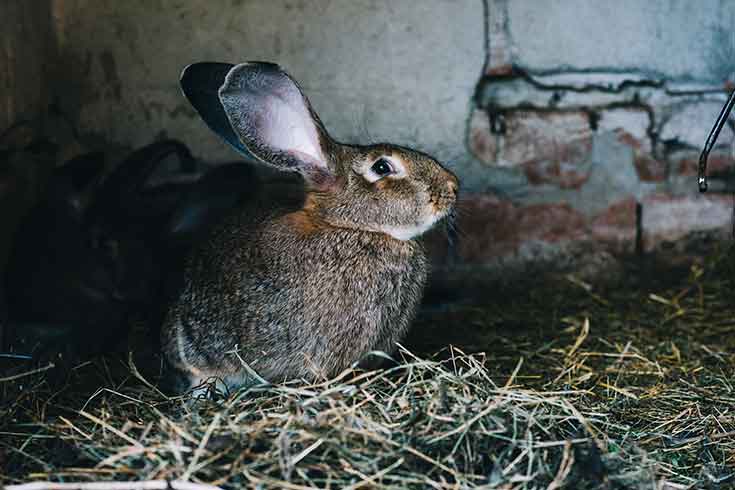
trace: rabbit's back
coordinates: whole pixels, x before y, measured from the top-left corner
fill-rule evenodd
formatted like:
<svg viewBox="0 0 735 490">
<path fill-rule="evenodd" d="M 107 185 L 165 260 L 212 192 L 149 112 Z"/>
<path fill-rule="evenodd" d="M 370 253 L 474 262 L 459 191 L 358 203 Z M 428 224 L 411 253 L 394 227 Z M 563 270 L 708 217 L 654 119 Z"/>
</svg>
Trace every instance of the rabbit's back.
<svg viewBox="0 0 735 490">
<path fill-rule="evenodd" d="M 162 333 L 168 359 L 186 372 L 193 383 L 215 375 L 238 385 L 245 381 L 243 361 L 271 382 L 300 377 L 333 376 L 371 350 L 391 351 L 407 329 L 420 299 L 426 275 L 426 261 L 422 248 L 417 242 L 396 240 L 384 234 L 352 229 L 337 228 L 319 223 L 302 210 L 277 216 L 243 211 L 228 218 L 212 234 L 209 240 L 193 254 L 187 268 L 185 286 L 169 313 Z"/>
</svg>

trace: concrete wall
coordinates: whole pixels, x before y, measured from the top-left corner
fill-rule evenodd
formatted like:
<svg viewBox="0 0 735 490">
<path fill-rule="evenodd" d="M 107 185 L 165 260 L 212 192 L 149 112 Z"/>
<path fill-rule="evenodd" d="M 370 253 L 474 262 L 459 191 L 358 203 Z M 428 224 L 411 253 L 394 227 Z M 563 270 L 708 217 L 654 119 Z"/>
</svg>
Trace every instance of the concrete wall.
<svg viewBox="0 0 735 490">
<path fill-rule="evenodd" d="M 178 91 L 178 76 L 185 65 L 197 61 L 225 61 L 267 60 L 279 63 L 299 81 L 333 137 L 347 141 L 392 140 L 446 156 L 465 155 L 464 136 L 471 96 L 484 65 L 483 3 L 479 0 L 424 0 L 420 2 L 383 0 L 284 0 L 180 1 L 54 0 L 61 58 L 59 77 L 65 79 L 66 110 L 77 115 L 81 130 L 113 142 L 136 146 L 148 143 L 161 132 L 186 141 L 198 155 L 213 159 L 229 159 L 236 156 L 208 131 Z"/>
<path fill-rule="evenodd" d="M 3 26 L 0 30 L 0 132 L 19 120 L 35 120 L 44 110 L 48 92 L 46 72 L 53 42 L 51 18 L 49 12 L 49 0 L 4 0 L 0 5 L 0 17 L 3 21 Z"/>
<path fill-rule="evenodd" d="M 636 71 L 655 77 L 682 80 L 705 80 L 717 83 L 732 75 L 735 64 L 732 26 L 735 19 L 735 9 L 729 0 L 702 0 L 695 2 L 684 0 L 660 0 L 643 2 L 639 0 L 619 0 L 615 2 L 593 2 L 582 0 L 548 0 L 542 3 L 532 0 L 491 0 L 493 15 L 505 15 L 508 20 L 505 33 L 510 39 L 511 51 L 510 58 L 525 69 L 537 72 L 563 72 L 572 70 L 629 72 Z"/>
</svg>

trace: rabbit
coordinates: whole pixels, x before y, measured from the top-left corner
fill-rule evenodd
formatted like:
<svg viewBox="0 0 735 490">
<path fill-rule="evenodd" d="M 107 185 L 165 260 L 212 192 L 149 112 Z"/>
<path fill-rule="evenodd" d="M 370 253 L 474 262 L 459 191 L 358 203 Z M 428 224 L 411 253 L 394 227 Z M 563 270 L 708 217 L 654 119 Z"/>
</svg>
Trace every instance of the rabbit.
<svg viewBox="0 0 735 490">
<path fill-rule="evenodd" d="M 20 224 L 15 237 L 6 274 L 10 322 L 14 325 L 16 341 L 27 336 L 48 345 L 75 344 L 80 352 L 96 352 L 120 337 L 125 328 L 125 314 L 129 304 L 145 302 L 150 295 L 149 275 L 142 273 L 153 267 L 145 249 L 139 241 L 121 241 L 105 235 L 93 236 L 84 219 L 84 214 L 93 194 L 92 190 L 103 166 L 103 154 L 91 153 L 79 156 L 54 170 L 43 197 Z"/>
<path fill-rule="evenodd" d="M 170 304 L 160 333 L 164 357 L 177 378 L 173 388 L 180 392 L 203 386 L 214 378 L 228 390 L 264 381 L 273 383 L 296 379 L 311 381 L 332 377 L 360 361 L 372 350 L 391 352 L 407 331 L 420 302 L 429 266 L 418 237 L 453 211 L 459 186 L 458 178 L 430 156 L 415 150 L 391 144 L 353 145 L 339 143 L 331 138 L 296 82 L 276 63 L 249 62 L 236 65 L 206 63 L 189 65 L 182 74 L 182 86 L 190 100 L 208 125 L 242 154 L 279 169 L 298 173 L 303 180 L 303 195 L 284 209 L 256 205 L 236 208 L 211 229 L 206 238 L 188 255 L 182 287 Z"/>
<path fill-rule="evenodd" d="M 148 240 L 156 238 L 160 230 L 190 186 L 192 182 L 201 176 L 201 172 L 189 150 L 183 143 L 173 139 L 164 139 L 147 145 L 132 152 L 106 176 L 85 214 L 85 220 L 93 226 L 114 229 L 116 233 L 123 235 L 142 235 Z M 149 186 L 152 177 L 169 158 L 174 156 L 178 167 L 169 173 L 167 181 L 161 185 Z M 172 177 L 185 178 L 189 180 L 182 183 L 170 181 Z"/>
<path fill-rule="evenodd" d="M 130 154 L 103 180 L 105 154 L 98 152 L 80 155 L 53 170 L 43 196 L 18 227 L 5 276 L 10 323 L 14 328 L 15 341 L 29 340 L 50 348 L 69 347 L 68 352 L 86 356 L 112 350 L 128 333 L 131 316 L 145 316 L 148 324 L 160 324 L 159 304 L 163 286 L 162 257 L 167 257 L 159 246 L 159 234 L 189 185 L 145 187 L 147 181 L 168 155 L 177 155 L 180 166 L 175 175 L 195 174 L 195 163 L 187 148 L 176 140 L 165 140 L 152 143 Z M 159 336 L 156 330 L 153 338 L 157 343 Z"/>
</svg>

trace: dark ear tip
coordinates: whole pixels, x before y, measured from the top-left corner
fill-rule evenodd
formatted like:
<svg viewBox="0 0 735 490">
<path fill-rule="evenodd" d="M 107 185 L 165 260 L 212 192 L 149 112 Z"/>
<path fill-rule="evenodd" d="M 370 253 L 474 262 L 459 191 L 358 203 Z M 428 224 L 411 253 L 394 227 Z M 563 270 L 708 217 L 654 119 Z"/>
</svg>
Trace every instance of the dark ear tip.
<svg viewBox="0 0 735 490">
<path fill-rule="evenodd" d="M 202 63 L 196 62 L 198 63 L 192 63 L 185 66 L 181 72 L 179 79 L 180 83 L 184 84 L 187 80 L 191 78 L 192 74 L 196 72 L 198 68 Z"/>
<path fill-rule="evenodd" d="M 266 68 L 283 71 L 279 64 L 271 62 L 265 61 L 249 61 L 244 64 L 257 65 L 263 68 Z"/>
<path fill-rule="evenodd" d="M 235 65 L 226 63 L 214 62 L 197 62 L 186 66 L 182 71 L 180 79 L 181 92 L 211 130 L 212 130 L 247 158 L 252 159 L 252 155 L 243 145 L 233 130 L 230 124 L 219 99 L 218 92 L 224 82 L 227 75 Z"/>
<path fill-rule="evenodd" d="M 192 69 L 196 70 L 196 68 L 192 68 L 198 63 L 194 63 L 192 64 L 186 65 L 180 73 L 179 82 L 183 85 L 187 79 L 191 76 L 191 71 Z"/>
<path fill-rule="evenodd" d="M 182 71 L 180 77 L 180 83 L 186 94 L 188 88 L 195 87 L 199 89 L 217 89 L 222 83 L 226 75 L 235 65 L 227 63 L 215 62 L 198 62 L 187 65 Z"/>
<path fill-rule="evenodd" d="M 257 72 L 269 76 L 281 76 L 285 75 L 286 77 L 291 78 L 283 67 L 276 63 L 261 61 L 247 61 L 231 67 L 233 68 L 228 72 L 228 76 L 231 76 L 236 73 L 240 74 L 244 73 L 252 73 Z"/>
<path fill-rule="evenodd" d="M 217 89 L 223 84 L 227 75 L 234 68 L 246 67 L 272 73 L 286 73 L 284 69 L 279 65 L 275 63 L 263 61 L 249 61 L 236 65 L 228 63 L 216 62 L 210 62 L 196 62 L 185 66 L 182 71 L 179 78 L 180 85 L 185 95 L 189 95 L 194 90 L 200 90 L 204 89 L 212 91 L 216 93 Z"/>
</svg>

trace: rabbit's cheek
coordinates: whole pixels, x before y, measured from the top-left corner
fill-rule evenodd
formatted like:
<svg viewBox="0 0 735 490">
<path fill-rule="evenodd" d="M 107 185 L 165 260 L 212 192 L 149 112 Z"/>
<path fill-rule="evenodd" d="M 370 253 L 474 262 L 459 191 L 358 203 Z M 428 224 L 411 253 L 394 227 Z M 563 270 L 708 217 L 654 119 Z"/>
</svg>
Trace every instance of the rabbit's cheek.
<svg viewBox="0 0 735 490">
<path fill-rule="evenodd" d="M 434 214 L 436 214 L 442 217 L 449 213 L 453 207 L 456 201 L 456 194 L 452 192 L 445 192 L 447 193 L 442 193 L 432 196 L 430 200 L 430 205 Z"/>
</svg>

